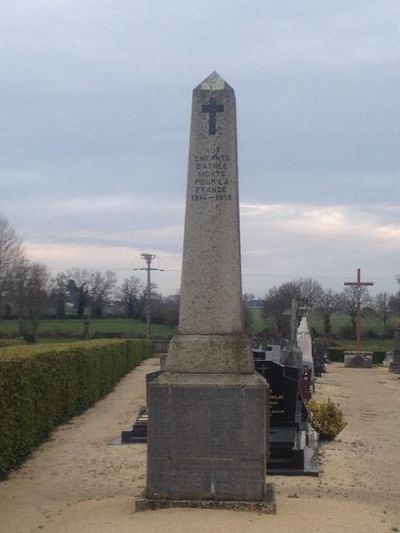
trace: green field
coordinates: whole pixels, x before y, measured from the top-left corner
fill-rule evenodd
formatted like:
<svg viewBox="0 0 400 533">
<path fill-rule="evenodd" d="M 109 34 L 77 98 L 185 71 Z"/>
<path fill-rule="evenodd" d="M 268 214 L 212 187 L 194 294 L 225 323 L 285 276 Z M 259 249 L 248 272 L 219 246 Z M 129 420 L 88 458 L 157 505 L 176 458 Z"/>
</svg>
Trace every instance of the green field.
<svg viewBox="0 0 400 533">
<path fill-rule="evenodd" d="M 383 333 L 383 326 L 382 321 L 375 317 L 371 316 L 362 317 L 361 327 L 362 341 L 362 348 L 371 351 L 388 351 L 393 349 L 393 338 L 382 339 Z M 328 341 L 328 346 L 346 350 L 355 350 L 355 340 L 347 338 L 351 333 L 351 318 L 344 313 L 338 312 L 331 317 L 332 331 L 331 337 Z M 253 318 L 251 330 L 252 334 L 267 332 L 272 332 L 275 326 L 273 318 L 265 319 L 261 309 L 252 309 L 252 316 Z M 309 316 L 310 327 L 315 329 L 317 337 L 323 338 L 323 320 L 315 313 L 311 312 Z M 392 329 L 399 325 L 399 317 L 396 316 L 391 318 L 387 325 Z"/>
<path fill-rule="evenodd" d="M 115 319 L 90 319 L 89 334 L 90 338 L 144 337 L 146 333 L 146 324 L 140 320 L 119 318 Z M 42 320 L 39 325 L 38 338 L 38 342 L 65 342 L 69 340 L 75 340 L 83 338 L 84 332 L 84 320 L 70 319 L 68 320 Z M 18 321 L 14 320 L 3 321 L 0 321 L 0 340 L 18 339 L 20 336 L 19 332 Z M 168 326 L 155 324 L 151 326 L 151 334 L 153 338 L 162 338 L 171 337 L 174 333 L 174 329 Z"/>
<path fill-rule="evenodd" d="M 146 324 L 142 321 L 136 319 L 114 318 L 90 319 L 89 338 L 135 338 L 146 337 Z M 38 342 L 52 343 L 63 342 L 70 342 L 82 339 L 84 335 L 84 321 L 76 319 L 54 320 L 42 320 L 39 325 Z M 382 341 L 383 330 L 382 323 L 375 317 L 363 317 L 362 324 L 362 345 L 364 349 L 375 351 L 387 351 L 392 349 L 393 341 L 391 337 Z M 349 317 L 342 313 L 335 313 L 332 318 L 332 334 L 328 342 L 329 346 L 348 350 L 355 349 L 355 342 L 351 338 L 351 322 Z M 15 343 L 23 343 L 19 331 L 18 320 L 2 320 L 0 324 L 0 346 Z M 251 333 L 255 335 L 266 331 L 268 336 L 274 331 L 274 321 L 272 317 L 265 320 L 261 309 L 252 309 L 252 320 Z M 164 325 L 154 324 L 151 328 L 151 338 L 170 338 L 176 331 L 172 328 Z M 311 312 L 309 316 L 310 320 L 310 326 L 315 329 L 317 337 L 323 338 L 323 326 L 321 318 L 315 313 Z M 398 317 L 393 317 L 389 324 L 392 329 L 398 324 Z"/>
</svg>

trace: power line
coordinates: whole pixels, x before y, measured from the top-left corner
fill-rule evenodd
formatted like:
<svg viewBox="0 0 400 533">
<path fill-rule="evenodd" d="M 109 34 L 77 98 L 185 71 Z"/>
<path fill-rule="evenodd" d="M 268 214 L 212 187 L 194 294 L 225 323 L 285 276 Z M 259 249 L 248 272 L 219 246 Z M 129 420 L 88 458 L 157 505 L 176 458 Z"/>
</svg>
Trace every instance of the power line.
<svg viewBox="0 0 400 533">
<path fill-rule="evenodd" d="M 123 271 L 144 270 L 143 269 L 130 267 L 131 268 L 125 268 L 103 267 L 78 267 L 78 266 L 62 268 L 58 267 L 48 267 L 47 265 L 48 270 L 57 271 L 83 270 L 94 271 L 112 271 L 116 272 Z M 181 270 L 173 269 L 152 269 L 155 270 L 159 270 L 165 272 L 176 272 L 180 274 Z"/>
<path fill-rule="evenodd" d="M 249 272 L 245 270 L 242 270 L 242 275 L 247 276 L 259 277 L 284 278 L 296 279 L 301 278 L 307 278 L 311 277 L 317 279 L 344 280 L 349 276 L 342 275 L 312 274 L 297 273 L 299 274 L 280 273 L 257 272 Z M 56 267 L 46 267 L 52 271 L 65 271 L 79 269 L 79 270 L 100 271 L 105 271 L 107 270 L 117 272 L 127 272 L 135 270 L 145 270 L 138 268 L 119 268 L 99 266 L 97 267 L 76 267 L 68 267 L 64 268 Z M 375 280 L 395 280 L 396 276 L 371 276 Z M 160 270 L 164 272 L 170 272 L 181 273 L 181 269 L 171 269 L 163 268 L 154 270 Z"/>
</svg>

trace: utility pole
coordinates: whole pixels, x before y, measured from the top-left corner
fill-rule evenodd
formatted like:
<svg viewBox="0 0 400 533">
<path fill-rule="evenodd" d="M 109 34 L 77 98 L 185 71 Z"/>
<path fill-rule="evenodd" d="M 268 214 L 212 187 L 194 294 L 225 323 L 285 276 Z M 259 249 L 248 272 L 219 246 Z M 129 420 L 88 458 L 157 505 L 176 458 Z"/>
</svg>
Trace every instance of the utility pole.
<svg viewBox="0 0 400 533">
<path fill-rule="evenodd" d="M 147 266 L 144 268 L 134 268 L 133 270 L 147 270 L 147 279 L 146 302 L 146 338 L 149 339 L 151 338 L 151 274 L 150 274 L 152 270 L 164 271 L 161 269 L 151 267 L 151 263 L 155 256 L 155 255 L 147 253 L 142 253 L 141 256 L 145 261 Z"/>
</svg>

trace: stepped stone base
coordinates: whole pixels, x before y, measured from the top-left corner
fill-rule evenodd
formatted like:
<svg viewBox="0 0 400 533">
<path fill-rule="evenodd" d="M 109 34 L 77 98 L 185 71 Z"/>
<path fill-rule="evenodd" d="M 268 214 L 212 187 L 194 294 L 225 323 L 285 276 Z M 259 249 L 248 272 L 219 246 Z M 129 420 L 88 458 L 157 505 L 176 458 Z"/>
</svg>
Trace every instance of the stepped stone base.
<svg viewBox="0 0 400 533">
<path fill-rule="evenodd" d="M 373 356 L 372 352 L 362 352 L 352 351 L 350 352 L 344 352 L 344 366 L 351 368 L 373 368 Z"/>
<path fill-rule="evenodd" d="M 154 510 L 172 508 L 190 508 L 209 509 L 226 510 L 249 511 L 254 511 L 259 513 L 272 514 L 276 514 L 276 501 L 274 487 L 268 483 L 265 488 L 265 496 L 263 501 L 230 501 L 208 500 L 174 500 L 142 498 L 137 499 L 135 503 L 135 512 L 150 510 Z"/>
<path fill-rule="evenodd" d="M 147 486 L 146 495 L 149 500 L 170 501 L 261 502 L 265 502 L 266 442 L 266 421 L 267 387 L 265 380 L 257 374 L 193 374 L 165 372 L 149 383 L 148 463 L 147 468 Z"/>
<path fill-rule="evenodd" d="M 397 361 L 392 361 L 389 366 L 389 371 L 398 374 L 400 374 L 400 360 L 395 360 Z"/>
<path fill-rule="evenodd" d="M 241 374 L 254 373 L 254 366 L 252 354 L 246 336 L 240 333 L 238 334 L 179 334 L 174 336 L 170 342 L 166 366 L 166 370 L 172 373 L 194 373 L 227 374 L 232 373 Z"/>
</svg>

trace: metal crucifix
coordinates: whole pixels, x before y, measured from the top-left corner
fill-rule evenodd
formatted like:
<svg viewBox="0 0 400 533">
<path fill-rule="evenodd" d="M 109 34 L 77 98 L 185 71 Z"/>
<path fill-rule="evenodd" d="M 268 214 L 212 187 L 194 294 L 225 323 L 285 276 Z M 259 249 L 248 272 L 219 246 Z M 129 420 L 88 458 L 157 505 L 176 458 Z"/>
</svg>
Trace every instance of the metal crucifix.
<svg viewBox="0 0 400 533">
<path fill-rule="evenodd" d="M 355 286 L 359 288 L 357 295 L 356 310 L 356 351 L 359 352 L 361 351 L 361 287 L 366 286 L 372 286 L 375 284 L 372 282 L 361 282 L 361 271 L 359 267 L 357 270 L 357 281 L 353 282 L 345 282 L 344 285 L 347 286 Z"/>
</svg>

